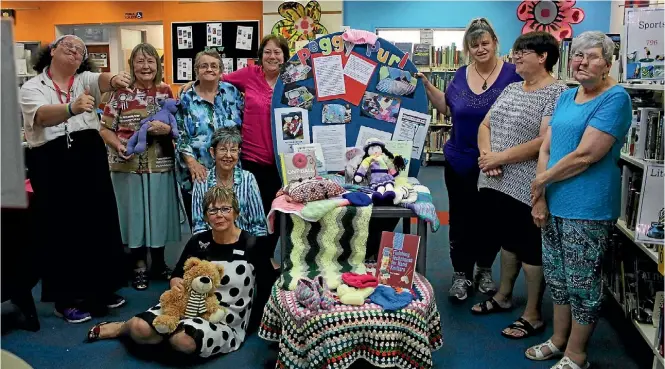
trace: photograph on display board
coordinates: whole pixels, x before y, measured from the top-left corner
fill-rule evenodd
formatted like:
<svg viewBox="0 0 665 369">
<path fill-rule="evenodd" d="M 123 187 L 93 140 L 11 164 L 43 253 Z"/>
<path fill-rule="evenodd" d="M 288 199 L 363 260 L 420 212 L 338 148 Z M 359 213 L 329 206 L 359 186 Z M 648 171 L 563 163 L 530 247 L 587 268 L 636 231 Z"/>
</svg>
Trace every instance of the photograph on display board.
<svg viewBox="0 0 665 369">
<path fill-rule="evenodd" d="M 294 61 L 289 61 L 281 65 L 280 77 L 284 84 L 288 84 L 312 78 L 313 76 L 311 65 L 303 64 L 297 59 Z"/>
<path fill-rule="evenodd" d="M 663 80 L 665 77 L 665 46 L 663 46 L 663 36 L 662 27 L 647 27 L 643 25 L 656 24 L 662 24 L 664 9 L 627 9 L 625 26 L 626 32 L 626 44 L 625 48 L 626 54 L 626 61 L 625 74 L 627 80 Z"/>
<path fill-rule="evenodd" d="M 341 105 L 343 104 L 324 104 L 322 110 L 322 122 L 326 124 L 334 124 L 349 123 L 351 120 L 351 108 L 349 104 Z"/>
<path fill-rule="evenodd" d="M 281 113 L 281 121 L 283 140 L 300 140 L 304 139 L 304 132 L 303 115 L 301 111 L 297 111 L 293 112 Z"/>
<path fill-rule="evenodd" d="M 284 92 L 282 99 L 282 103 L 292 107 L 296 107 L 304 109 L 311 110 L 314 101 L 315 95 L 315 90 L 309 87 L 292 84 L 285 87 Z"/>
<path fill-rule="evenodd" d="M 388 94 L 401 96 L 412 97 L 417 85 L 417 79 L 410 72 L 396 68 L 386 66 L 382 66 L 379 68 L 378 81 L 376 88 L 377 91 Z"/>
<path fill-rule="evenodd" d="M 400 108 L 401 103 L 401 99 L 393 97 L 386 96 L 371 92 L 366 92 L 363 97 L 361 104 L 361 115 L 371 118 L 391 123 L 396 123 Z"/>
</svg>

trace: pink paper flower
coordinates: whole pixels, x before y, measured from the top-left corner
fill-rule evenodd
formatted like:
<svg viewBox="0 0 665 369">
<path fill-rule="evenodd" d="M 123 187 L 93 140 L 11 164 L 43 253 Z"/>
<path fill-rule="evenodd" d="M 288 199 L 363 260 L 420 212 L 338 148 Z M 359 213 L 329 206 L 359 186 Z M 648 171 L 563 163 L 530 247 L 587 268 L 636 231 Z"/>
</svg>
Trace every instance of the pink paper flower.
<svg viewBox="0 0 665 369">
<path fill-rule="evenodd" d="M 560 1 L 542 0 L 527 0 L 520 3 L 517 9 L 517 18 L 525 23 L 522 29 L 522 34 L 534 31 L 544 31 L 549 33 L 559 40 L 573 37 L 573 32 L 571 24 L 577 24 L 583 21 L 585 15 L 583 10 L 579 8 L 573 8 L 577 0 L 564 0 Z"/>
</svg>

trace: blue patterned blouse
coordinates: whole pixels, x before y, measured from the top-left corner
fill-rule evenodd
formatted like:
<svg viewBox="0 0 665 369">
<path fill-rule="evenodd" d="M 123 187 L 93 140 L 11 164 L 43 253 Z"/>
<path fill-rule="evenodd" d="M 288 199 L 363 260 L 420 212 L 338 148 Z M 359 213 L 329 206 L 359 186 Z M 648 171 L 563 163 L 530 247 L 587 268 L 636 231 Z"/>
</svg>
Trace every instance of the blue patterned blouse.
<svg viewBox="0 0 665 369">
<path fill-rule="evenodd" d="M 179 185 L 187 191 L 191 191 L 192 185 L 190 172 L 182 156 L 187 155 L 194 157 L 199 163 L 211 170 L 214 166 L 214 160 L 209 152 L 210 143 L 215 130 L 222 127 L 238 126 L 242 125 L 242 113 L 244 106 L 244 99 L 239 90 L 231 84 L 220 81 L 218 93 L 213 104 L 199 96 L 194 87 L 198 84 L 198 80 L 192 87 L 182 92 L 180 99 L 180 108 L 177 113 L 176 117 L 179 133 L 176 144 L 176 148 L 180 155 L 176 155 L 178 178 Z"/>
<path fill-rule="evenodd" d="M 236 221 L 236 226 L 254 236 L 260 237 L 267 235 L 267 220 L 263 208 L 262 201 L 257 182 L 253 174 L 236 166 L 234 169 L 233 189 L 238 201 L 240 209 L 240 213 Z M 203 205 L 203 199 L 206 192 L 211 188 L 217 185 L 216 169 L 214 166 L 209 172 L 205 183 L 199 182 L 194 183 L 192 193 L 192 222 L 193 226 L 192 233 L 196 234 L 209 229 L 209 227 L 204 218 Z"/>
</svg>

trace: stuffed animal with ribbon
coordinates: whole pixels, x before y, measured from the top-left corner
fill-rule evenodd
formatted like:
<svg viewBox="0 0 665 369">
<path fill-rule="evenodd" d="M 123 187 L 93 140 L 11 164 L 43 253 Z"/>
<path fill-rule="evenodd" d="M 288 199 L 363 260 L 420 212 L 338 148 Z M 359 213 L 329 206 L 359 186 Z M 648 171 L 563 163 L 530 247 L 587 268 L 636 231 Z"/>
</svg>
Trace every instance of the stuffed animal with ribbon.
<svg viewBox="0 0 665 369">
<path fill-rule="evenodd" d="M 372 196 L 373 203 L 377 205 L 384 205 L 393 204 L 393 200 L 396 198 L 395 187 L 395 178 L 401 170 L 405 170 L 405 162 L 401 156 L 394 156 L 390 151 L 385 148 L 385 142 L 375 138 L 369 138 L 363 147 L 365 154 L 362 161 L 355 174 L 354 179 L 354 183 L 361 183 L 364 177 L 369 176 L 369 186 L 374 192 Z"/>
<path fill-rule="evenodd" d="M 139 129 L 128 139 L 126 155 L 139 154 L 145 151 L 147 144 L 147 134 L 150 127 L 150 122 L 155 121 L 159 121 L 168 124 L 171 128 L 171 136 L 174 138 L 178 137 L 178 132 L 176 120 L 174 114 L 178 111 L 179 101 L 175 99 L 165 99 L 164 101 L 160 102 L 161 108 L 158 112 L 140 121 Z"/>
</svg>

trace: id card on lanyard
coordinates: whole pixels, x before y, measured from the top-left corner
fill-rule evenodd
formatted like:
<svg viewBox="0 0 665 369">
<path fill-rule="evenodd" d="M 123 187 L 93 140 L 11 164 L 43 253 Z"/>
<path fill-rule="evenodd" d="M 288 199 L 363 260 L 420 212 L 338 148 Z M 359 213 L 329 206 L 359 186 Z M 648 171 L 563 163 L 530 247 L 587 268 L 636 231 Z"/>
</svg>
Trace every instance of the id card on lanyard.
<svg viewBox="0 0 665 369">
<path fill-rule="evenodd" d="M 49 68 L 47 71 L 47 75 L 51 81 L 56 91 L 56 93 L 61 104 L 70 104 L 72 88 L 75 78 L 74 76 L 71 77 L 68 84 L 66 92 L 66 97 L 64 101 L 62 96 L 63 92 L 57 83 L 52 79 L 52 75 Z M 67 148 L 71 148 L 71 144 L 73 141 L 70 136 L 68 129 L 67 122 L 63 125 L 65 126 L 65 132 L 67 144 Z"/>
</svg>

